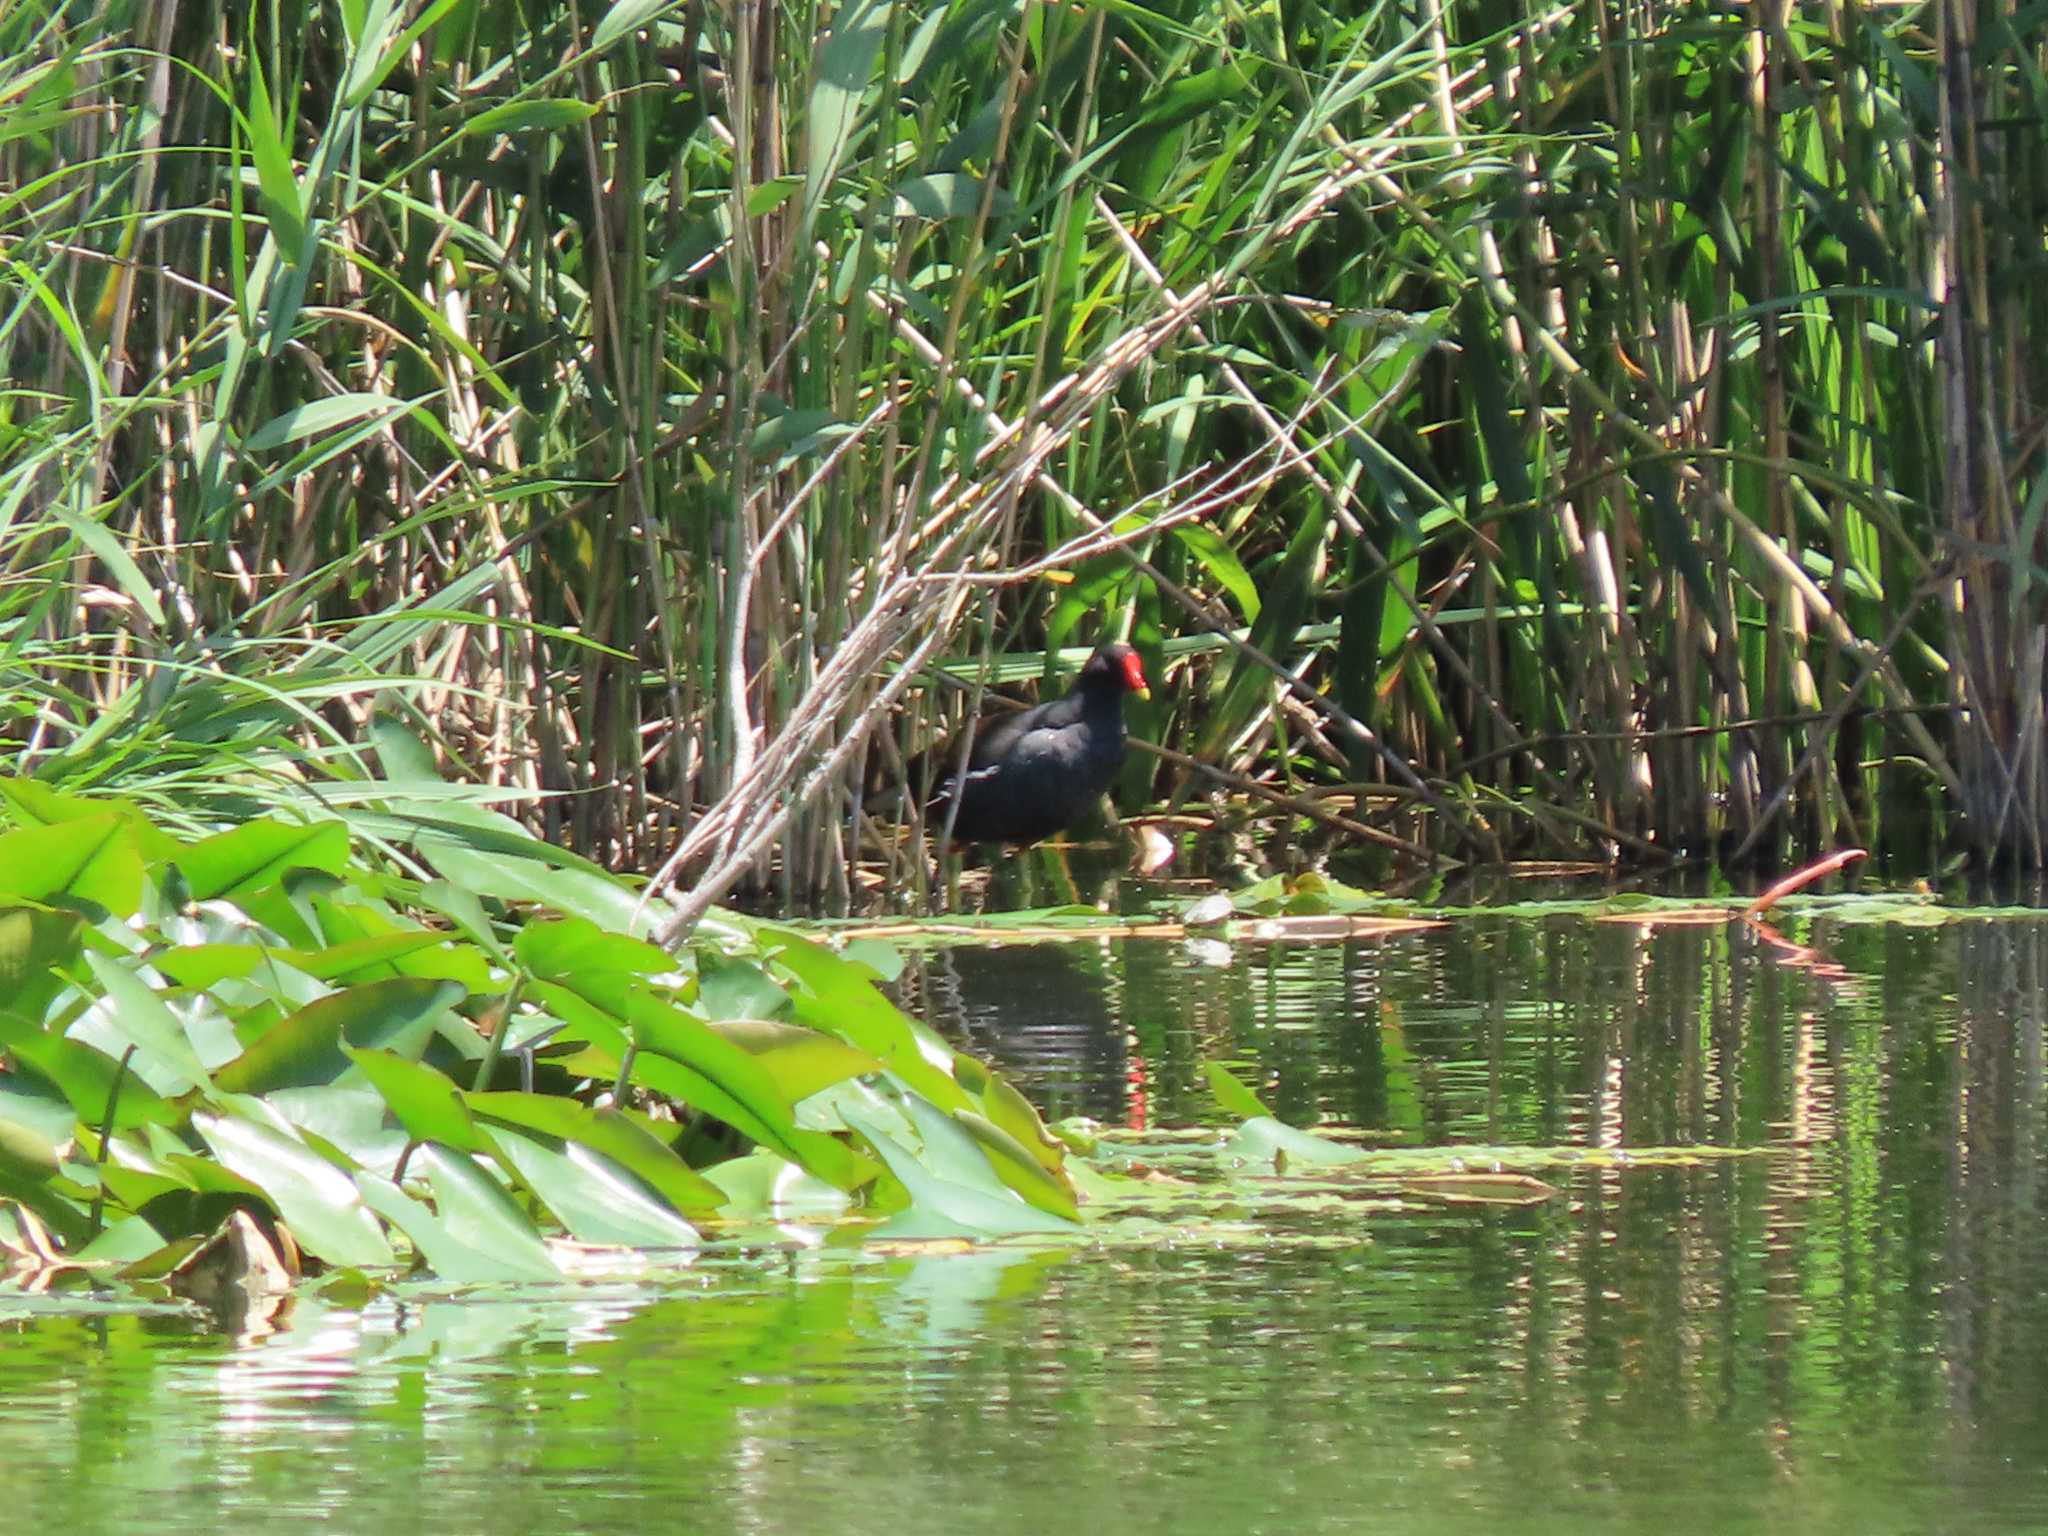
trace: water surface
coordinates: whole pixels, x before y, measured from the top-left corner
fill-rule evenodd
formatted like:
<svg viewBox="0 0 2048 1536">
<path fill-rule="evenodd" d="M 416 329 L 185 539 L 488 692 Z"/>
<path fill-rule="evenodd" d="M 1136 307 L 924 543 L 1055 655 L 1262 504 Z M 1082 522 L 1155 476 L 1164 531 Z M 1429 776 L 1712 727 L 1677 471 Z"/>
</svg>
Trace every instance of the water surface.
<svg viewBox="0 0 2048 1536">
<path fill-rule="evenodd" d="M 1821 916 L 1790 930 L 1813 954 L 1791 955 L 1737 930 L 1487 918 L 1393 939 L 1215 948 L 1136 940 L 928 951 L 910 957 L 901 994 L 941 1027 L 1010 1064 L 1053 1111 L 1157 1129 L 1212 1120 L 1201 1063 L 1225 1061 L 1294 1122 L 1352 1126 L 1395 1144 L 1763 1149 L 1683 1167 L 1607 1166 L 1549 1175 L 1561 1197 L 1527 1208 L 1242 1205 L 1243 1224 L 1164 1226 L 1145 1240 L 1060 1249 L 878 1254 L 834 1243 L 702 1260 L 681 1283 L 381 1300 L 358 1312 L 305 1297 L 270 1322 L 114 1311 L 85 1314 L 0 1295 L 0 1451 L 20 1528 L 215 1531 L 257 1518 L 344 1532 L 953 1531 L 2048 1531 L 2048 1106 L 2042 1028 L 2048 923 L 2002 920 L 1920 929 Z"/>
</svg>

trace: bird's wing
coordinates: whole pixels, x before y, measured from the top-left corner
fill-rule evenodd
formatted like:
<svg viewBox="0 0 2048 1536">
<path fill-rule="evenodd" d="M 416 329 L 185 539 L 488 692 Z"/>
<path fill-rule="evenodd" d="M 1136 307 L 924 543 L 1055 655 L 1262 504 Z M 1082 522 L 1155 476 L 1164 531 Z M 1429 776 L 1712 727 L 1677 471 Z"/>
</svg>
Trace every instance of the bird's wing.
<svg viewBox="0 0 2048 1536">
<path fill-rule="evenodd" d="M 1079 744 L 1075 738 L 1077 721 L 1065 724 L 1043 725 L 1020 734 L 1010 743 L 1003 756 L 1002 764 L 1028 772 L 1043 763 L 1065 761 L 1073 756 Z"/>
<path fill-rule="evenodd" d="M 980 770 L 1017 751 L 1021 743 L 1043 731 L 1060 729 L 1073 722 L 1068 716 L 1078 717 L 1078 711 L 1068 709 L 1069 699 L 1061 698 L 1029 709 L 1015 712 L 992 720 L 985 719 L 976 726 L 973 749 L 969 761 L 970 770 Z"/>
</svg>

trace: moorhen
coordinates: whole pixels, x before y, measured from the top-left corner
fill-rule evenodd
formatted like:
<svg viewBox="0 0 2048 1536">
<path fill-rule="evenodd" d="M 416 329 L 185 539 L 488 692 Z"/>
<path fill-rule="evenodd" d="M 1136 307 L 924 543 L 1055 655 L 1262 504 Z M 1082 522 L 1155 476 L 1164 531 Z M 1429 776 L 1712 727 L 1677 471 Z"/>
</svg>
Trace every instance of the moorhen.
<svg viewBox="0 0 2048 1536">
<path fill-rule="evenodd" d="M 976 727 L 951 832 L 956 843 L 1032 844 L 1064 829 L 1082 817 L 1108 788 L 1126 756 L 1123 696 L 1150 696 L 1137 651 L 1128 645 L 1114 642 L 1096 649 L 1065 696 L 1013 714 L 983 719 Z M 927 802 L 926 821 L 936 831 L 943 831 L 955 788 L 951 775 L 959 755 L 957 741 L 929 762 L 929 772 L 948 776 Z"/>
</svg>

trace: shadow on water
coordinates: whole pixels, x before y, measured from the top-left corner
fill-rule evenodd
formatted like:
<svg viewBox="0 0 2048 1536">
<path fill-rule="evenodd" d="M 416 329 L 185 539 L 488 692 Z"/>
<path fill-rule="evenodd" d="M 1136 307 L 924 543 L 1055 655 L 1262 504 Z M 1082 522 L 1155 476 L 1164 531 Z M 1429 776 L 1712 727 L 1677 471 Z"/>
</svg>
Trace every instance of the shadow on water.
<svg viewBox="0 0 2048 1536">
<path fill-rule="evenodd" d="M 902 996 L 943 1031 L 1009 1062 L 1054 1111 L 1161 1128 L 1212 1123 L 1202 1064 L 1226 1062 L 1296 1123 L 1344 1124 L 1396 1144 L 1760 1149 L 1679 1166 L 1601 1165 L 1548 1173 L 1561 1197 L 1530 1208 L 1263 1208 L 1249 1185 L 1235 1223 L 1165 1226 L 1142 1241 L 908 1256 L 797 1242 L 769 1262 L 706 1255 L 685 1284 L 379 1301 L 363 1312 L 301 1298 L 278 1331 L 237 1342 L 177 1317 L 79 1316 L 0 1299 L 0 1457 L 22 1527 L 102 1528 L 146 1508 L 157 1531 L 215 1530 L 238 1519 L 318 1520 L 326 1531 L 1038 1531 L 1095 1525 L 1116 1531 L 2012 1531 L 2048 1529 L 2048 1158 L 2048 923 L 2014 919 L 1917 928 L 1816 915 L 1796 935 L 1832 966 L 1792 963 L 1742 930 L 1491 917 L 1386 940 L 1212 948 L 1136 940 L 913 953 Z"/>
</svg>

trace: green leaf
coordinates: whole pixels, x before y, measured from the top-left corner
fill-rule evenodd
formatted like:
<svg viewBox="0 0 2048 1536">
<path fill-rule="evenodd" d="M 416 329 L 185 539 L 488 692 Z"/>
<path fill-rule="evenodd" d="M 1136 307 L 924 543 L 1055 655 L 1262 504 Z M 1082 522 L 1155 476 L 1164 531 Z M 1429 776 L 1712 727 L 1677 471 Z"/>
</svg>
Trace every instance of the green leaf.
<svg viewBox="0 0 2048 1536">
<path fill-rule="evenodd" d="M 586 123 L 597 111 L 594 105 L 581 101 L 555 98 L 514 102 L 489 109 L 463 121 L 458 131 L 464 137 L 494 134 L 514 135 L 560 131 Z"/>
<path fill-rule="evenodd" d="M 568 1099 L 518 1092 L 466 1093 L 464 1103 L 490 1126 L 494 1135 L 500 1125 L 517 1127 L 587 1147 L 634 1173 L 680 1212 L 707 1215 L 718 1210 L 725 1197 L 721 1189 L 690 1168 L 667 1145 L 615 1109 L 589 1107 Z"/>
<path fill-rule="evenodd" d="M 297 970 L 320 980 L 338 980 L 370 969 L 389 974 L 393 961 L 446 944 L 447 935 L 423 929 L 401 929 L 311 951 L 289 951 L 282 957 Z"/>
<path fill-rule="evenodd" d="M 125 597 L 129 598 L 154 628 L 161 630 L 166 621 L 155 584 L 144 574 L 124 542 L 97 517 L 83 516 L 60 504 L 50 504 L 45 510 L 48 517 L 71 533 L 111 575 Z"/>
<path fill-rule="evenodd" d="M 1268 1115 L 1245 1121 L 1223 1149 L 1226 1160 L 1256 1165 L 1256 1172 L 1284 1172 L 1290 1163 L 1324 1167 L 1354 1164 L 1365 1160 L 1371 1155 L 1361 1148 L 1349 1146 L 1288 1126 Z"/>
<path fill-rule="evenodd" d="M 444 880 L 434 880 L 426 883 L 419 892 L 419 902 L 424 908 L 445 918 L 465 937 L 495 962 L 504 965 L 507 956 L 493 925 L 475 894 Z"/>
<path fill-rule="evenodd" d="M 938 1060 L 950 1066 L 953 1052 L 935 1042 L 929 1058 L 915 1028 L 860 970 L 821 946 L 786 931 L 763 927 L 760 938 L 772 961 L 795 977 L 801 985 L 792 995 L 792 1009 L 800 1022 L 848 1041 L 878 1059 L 910 1088 L 943 1110 L 979 1109 Z"/>
<path fill-rule="evenodd" d="M 49 1137 L 46 1127 L 21 1115 L 10 1098 L 0 1097 L 0 1173 L 12 1178 L 41 1182 L 53 1175 L 63 1163 L 65 1146 Z"/>
<path fill-rule="evenodd" d="M 92 797 L 64 794 L 36 780 L 0 775 L 0 799 L 4 799 L 21 826 L 47 826 L 93 820 L 109 814 L 118 815 L 132 827 L 145 862 L 151 863 L 174 856 L 182 845 L 156 827 L 133 801 L 119 797 Z"/>
<path fill-rule="evenodd" d="M 510 901 L 536 903 L 589 920 L 600 928 L 625 933 L 647 930 L 651 920 L 634 893 L 613 877 L 548 864 L 539 858 L 493 853 L 488 856 L 438 836 L 420 838 L 419 850 L 446 879 L 479 895 Z"/>
<path fill-rule="evenodd" d="M 592 34 L 590 46 L 593 52 L 602 52 L 627 34 L 640 30 L 657 17 L 681 4 L 681 0 L 618 0 L 598 23 Z"/>
<path fill-rule="evenodd" d="M 190 991 L 207 991 L 223 980 L 250 976 L 272 963 L 278 952 L 252 942 L 188 944 L 162 951 L 150 957 L 154 967 L 178 986 Z"/>
<path fill-rule="evenodd" d="M 206 839 L 182 852 L 177 860 L 195 901 L 223 899 L 246 905 L 248 898 L 277 886 L 289 869 L 314 868 L 339 876 L 345 870 L 350 852 L 347 828 L 337 821 L 298 825 L 267 819 L 252 821 Z"/>
<path fill-rule="evenodd" d="M 142 981 L 125 962 L 87 949 L 85 959 L 104 992 L 103 1004 L 93 1014 L 109 1033 L 137 1049 L 137 1059 L 168 1081 L 176 1092 L 208 1085 L 209 1075 L 181 1025 L 159 994 Z"/>
<path fill-rule="evenodd" d="M 952 1119 L 978 1143 L 1002 1182 L 1034 1206 L 1071 1222 L 1080 1220 L 1075 1191 L 1069 1181 L 1047 1168 L 1025 1145 L 981 1115 L 965 1110 L 955 1111 Z"/>
<path fill-rule="evenodd" d="M 806 109 L 804 225 L 808 227 L 821 207 L 825 191 L 836 176 L 851 145 L 862 102 L 875 77 L 892 10 L 886 0 L 848 0 L 834 14 L 831 31 L 818 57 L 817 75 Z"/>
<path fill-rule="evenodd" d="M 391 1265 L 395 1260 L 388 1242 L 349 1174 L 283 1133 L 239 1117 L 199 1113 L 192 1122 L 224 1167 L 261 1191 L 303 1249 L 330 1264 L 370 1267 Z"/>
<path fill-rule="evenodd" d="M 391 1125 L 386 1103 L 367 1080 L 352 1072 L 344 1082 L 272 1090 L 257 1101 L 281 1127 L 339 1166 L 383 1172 L 396 1168 L 409 1140 L 403 1131 Z"/>
<path fill-rule="evenodd" d="M 771 1151 L 757 1149 L 744 1156 L 725 1161 L 706 1170 L 705 1178 L 723 1192 L 726 1202 L 721 1214 L 729 1220 L 757 1217 L 797 1220 L 833 1220 L 845 1214 L 851 1205 L 850 1196 Z"/>
<path fill-rule="evenodd" d="M 18 1064 L 33 1071 L 62 1093 L 82 1123 L 97 1130 L 106 1123 L 110 1096 L 115 1104 L 114 1130 L 119 1131 L 146 1123 L 175 1125 L 185 1117 L 180 1107 L 163 1098 L 132 1072 L 124 1070 L 119 1061 L 82 1042 L 55 1035 L 36 1034 L 15 1041 L 10 1049 Z"/>
<path fill-rule="evenodd" d="M 71 964 L 80 952 L 83 918 L 76 913 L 27 907 L 0 909 L 0 1043 L 5 1043 L 17 1033 L 39 1030 L 53 998 L 68 984 L 55 968 Z"/>
<path fill-rule="evenodd" d="M 432 1143 L 421 1148 L 413 1160 L 415 1169 L 424 1173 L 434 1194 L 441 1226 L 448 1237 L 470 1251 L 477 1263 L 499 1266 L 500 1272 L 494 1279 L 557 1279 L 561 1274 L 532 1224 L 504 1190 L 468 1157 Z"/>
<path fill-rule="evenodd" d="M 131 916 L 140 905 L 144 865 L 132 825 L 122 816 L 110 814 L 48 826 L 24 828 L 0 836 L 0 897 L 44 903 L 59 897 L 94 903 L 119 919 Z"/>
<path fill-rule="evenodd" d="M 1213 1097 L 1225 1112 L 1245 1120 L 1271 1118 L 1271 1113 L 1248 1087 L 1220 1064 L 1210 1062 L 1205 1064 L 1205 1071 Z"/>
<path fill-rule="evenodd" d="M 962 1088 L 978 1102 L 980 1114 L 1040 1163 L 1045 1170 L 1065 1182 L 1065 1146 L 1052 1135 L 1035 1108 L 1007 1079 L 970 1054 L 957 1053 L 954 1058 L 954 1073 Z"/>
<path fill-rule="evenodd" d="M 558 1271 L 521 1261 L 531 1257 L 523 1244 L 510 1253 L 483 1252 L 455 1235 L 449 1222 L 387 1180 L 367 1174 L 357 1174 L 355 1183 L 366 1206 L 406 1235 L 427 1267 L 442 1280 L 455 1284 L 478 1284 L 536 1279 L 550 1282 L 561 1278 Z"/>
<path fill-rule="evenodd" d="M 849 435 L 854 429 L 831 412 L 813 409 L 784 411 L 765 420 L 754 431 L 750 445 L 750 453 L 758 461 L 784 467 Z"/>
<path fill-rule="evenodd" d="M 304 207 L 287 147 L 281 135 L 258 57 L 250 52 L 250 99 L 248 113 L 240 119 L 248 135 L 265 213 L 280 256 L 291 266 L 305 265 L 307 228 Z"/>
<path fill-rule="evenodd" d="M 696 1247 L 699 1239 L 695 1229 L 626 1170 L 573 1141 L 552 1146 L 529 1134 L 501 1129 L 495 1136 L 500 1158 L 578 1241 L 644 1247 Z"/>
<path fill-rule="evenodd" d="M 773 1074 L 744 1049 L 726 1040 L 707 1025 L 636 986 L 625 998 L 625 1018 L 640 1054 L 635 1065 L 635 1080 L 681 1098 L 840 1187 L 851 1189 L 871 1178 L 874 1168 L 833 1137 L 798 1127 L 793 1104 L 779 1089 Z M 671 1064 L 665 1072 L 660 1061 L 647 1060 L 650 1054 Z"/>
<path fill-rule="evenodd" d="M 766 1069 L 783 1097 L 792 1105 L 845 1078 L 883 1070 L 881 1062 L 834 1037 L 799 1025 L 760 1019 L 727 1020 L 708 1026 L 715 1034 L 741 1047 Z"/>
<path fill-rule="evenodd" d="M 789 995 L 757 965 L 744 961 L 719 962 L 708 956 L 700 959 L 698 1005 L 712 1022 L 773 1019 L 789 1009 Z"/>
<path fill-rule="evenodd" d="M 351 1065 L 341 1048 L 343 1040 L 362 1048 L 381 1047 L 415 1059 L 424 1048 L 442 1011 L 461 1001 L 466 993 L 453 982 L 400 978 L 360 985 L 318 1000 L 271 1026 L 249 1049 L 214 1073 L 216 1084 L 225 1091 L 260 1094 L 279 1088 L 329 1084 Z"/>
<path fill-rule="evenodd" d="M 678 970 L 678 959 L 658 946 L 577 917 L 529 923 L 521 928 L 513 943 L 513 955 L 536 976 L 567 981 L 599 974 L 624 975 L 658 975 Z"/>
<path fill-rule="evenodd" d="M 72 1256 L 81 1264 L 113 1263 L 128 1266 L 136 1266 L 164 1249 L 165 1240 L 149 1222 L 139 1216 L 130 1216 L 108 1226 L 100 1235 Z M 134 1273 L 133 1268 L 124 1270 L 124 1274 Z"/>
<path fill-rule="evenodd" d="M 396 922 L 381 903 L 370 904 L 314 892 L 309 901 L 328 949 L 292 951 L 292 962 L 331 979 L 371 980 L 394 975 L 455 982 L 474 994 L 487 994 L 497 989 L 487 957 L 447 933 Z"/>
<path fill-rule="evenodd" d="M 965 1131 L 950 1126 L 953 1139 L 940 1140 L 938 1151 L 946 1160 L 947 1175 L 933 1170 L 869 1119 L 849 1114 L 849 1122 L 869 1142 L 910 1196 L 912 1209 L 888 1223 L 882 1232 L 891 1236 L 953 1236 L 986 1237 L 1075 1230 L 1073 1224 L 1029 1205 L 997 1180 Z M 927 1140 L 927 1155 L 933 1154 L 933 1143 Z"/>
<path fill-rule="evenodd" d="M 895 212 L 933 220 L 973 217 L 979 214 L 986 184 L 982 178 L 957 173 L 940 173 L 909 178 L 897 185 L 893 192 Z M 991 201 L 991 216 L 1005 217 L 1016 212 L 1015 198 L 997 186 Z"/>
<path fill-rule="evenodd" d="M 479 1132 L 457 1086 L 437 1070 L 387 1050 L 360 1049 L 344 1046 L 345 1055 L 361 1070 L 413 1141 L 437 1141 L 467 1153 L 491 1152 L 494 1142 Z"/>
<path fill-rule="evenodd" d="M 1260 600 L 1256 584 L 1226 539 L 1213 529 L 1201 524 L 1183 523 L 1172 529 L 1174 537 L 1183 544 L 1208 574 L 1231 595 L 1248 623 L 1256 623 L 1260 611 Z"/>
<path fill-rule="evenodd" d="M 760 182 L 750 189 L 745 200 L 745 210 L 749 218 L 760 218 L 782 206 L 803 186 L 803 178 L 793 175 L 783 175 Z"/>
<path fill-rule="evenodd" d="M 421 402 L 409 402 L 372 391 L 329 396 L 293 407 L 251 432 L 244 444 L 251 452 L 262 452 L 311 437 L 324 435 L 338 428 L 369 418 L 398 416 L 420 408 Z"/>
</svg>

